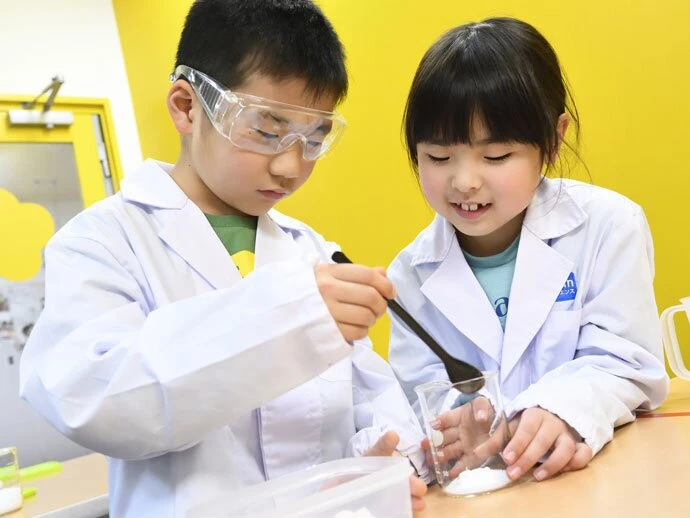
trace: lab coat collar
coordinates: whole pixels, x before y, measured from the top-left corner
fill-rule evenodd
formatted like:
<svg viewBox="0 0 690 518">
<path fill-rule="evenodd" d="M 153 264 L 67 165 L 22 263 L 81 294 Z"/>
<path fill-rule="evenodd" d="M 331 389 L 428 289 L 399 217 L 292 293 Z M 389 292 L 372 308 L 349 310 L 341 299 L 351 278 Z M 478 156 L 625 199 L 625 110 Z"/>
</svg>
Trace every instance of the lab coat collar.
<svg viewBox="0 0 690 518">
<path fill-rule="evenodd" d="M 587 219 L 587 215 L 568 192 L 568 185 L 564 180 L 543 178 L 527 210 L 523 224 L 532 234 L 542 240 L 559 238 L 581 226 Z"/>
<path fill-rule="evenodd" d="M 586 221 L 587 215 L 570 195 L 567 188 L 567 184 L 558 179 L 543 178 L 527 210 L 523 224 L 530 232 L 534 236 L 544 241 L 562 236 L 576 229 Z M 439 263 L 445 260 L 452 248 L 456 240 L 454 227 L 438 213 L 428 229 L 420 238 L 412 256 L 412 266 L 428 263 Z"/>
<path fill-rule="evenodd" d="M 139 168 L 125 177 L 121 185 L 121 195 L 125 201 L 162 209 L 181 209 L 189 199 L 169 175 L 174 165 L 147 159 Z"/>
<path fill-rule="evenodd" d="M 123 183 L 121 192 L 125 201 L 165 210 L 157 216 L 162 223 L 159 237 L 215 288 L 220 289 L 229 287 L 241 279 L 240 275 L 235 264 L 203 213 L 184 193 L 169 175 L 173 165 L 148 160 Z M 294 241 L 292 234 L 284 230 L 292 220 L 272 211 L 258 218 L 255 252 L 255 270 L 270 263 L 301 256 L 300 248 Z M 280 226 L 273 218 L 280 218 Z"/>
</svg>

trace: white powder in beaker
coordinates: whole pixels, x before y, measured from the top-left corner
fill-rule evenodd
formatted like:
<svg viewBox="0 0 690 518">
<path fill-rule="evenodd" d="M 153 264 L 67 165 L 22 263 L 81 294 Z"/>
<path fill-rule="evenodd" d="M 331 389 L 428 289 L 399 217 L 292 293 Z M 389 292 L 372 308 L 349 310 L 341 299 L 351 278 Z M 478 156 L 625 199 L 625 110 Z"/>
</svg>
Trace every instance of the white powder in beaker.
<svg viewBox="0 0 690 518">
<path fill-rule="evenodd" d="M 19 509 L 22 505 L 22 498 L 21 489 L 18 487 L 0 488 L 0 514 L 2 514 Z"/>
<path fill-rule="evenodd" d="M 512 482 L 505 470 L 495 469 L 485 467 L 476 469 L 463 471 L 458 477 L 449 484 L 443 488 L 445 492 L 455 495 L 466 495 L 482 493 L 506 486 Z"/>
</svg>

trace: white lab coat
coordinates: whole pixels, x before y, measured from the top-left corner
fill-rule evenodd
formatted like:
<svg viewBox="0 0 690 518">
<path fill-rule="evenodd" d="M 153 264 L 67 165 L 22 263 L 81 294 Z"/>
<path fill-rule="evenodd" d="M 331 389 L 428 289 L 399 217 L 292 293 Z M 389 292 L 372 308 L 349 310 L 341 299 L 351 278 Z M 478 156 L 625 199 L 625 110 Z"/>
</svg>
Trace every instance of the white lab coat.
<svg viewBox="0 0 690 518">
<path fill-rule="evenodd" d="M 544 179 L 526 212 L 521 234 L 504 333 L 494 309 L 464 258 L 450 223 L 438 215 L 394 261 L 387 274 L 397 287 L 400 301 L 452 355 L 485 370 L 499 370 L 501 388 L 509 416 L 527 408 L 538 406 L 555 413 L 577 430 L 596 454 L 612 437 L 614 427 L 634 420 L 633 409 L 657 407 L 665 398 L 669 383 L 664 367 L 659 323 L 652 285 L 654 273 L 652 239 L 642 209 L 620 194 L 580 182 Z M 389 360 L 419 415 L 414 386 L 427 381 L 449 379 L 440 360 L 393 315 Z M 567 280 L 573 272 L 574 283 Z"/>
<path fill-rule="evenodd" d="M 20 393 L 59 430 L 77 443 L 109 456 L 111 517 L 181 517 L 187 509 L 240 488 L 326 461 L 363 453 L 389 428 L 401 434 L 400 448 L 428 480 L 430 476 L 420 446 L 422 431 L 389 366 L 364 342 L 346 343 L 318 291 L 312 267 L 319 261 L 326 262 L 337 248 L 304 224 L 274 211 L 258 219 L 254 272 L 243 279 L 200 209 L 187 198 L 167 173 L 170 166 L 149 161 L 124 180 L 121 192 L 83 212 L 58 232 L 46 247 L 46 306 L 22 355 Z"/>
</svg>

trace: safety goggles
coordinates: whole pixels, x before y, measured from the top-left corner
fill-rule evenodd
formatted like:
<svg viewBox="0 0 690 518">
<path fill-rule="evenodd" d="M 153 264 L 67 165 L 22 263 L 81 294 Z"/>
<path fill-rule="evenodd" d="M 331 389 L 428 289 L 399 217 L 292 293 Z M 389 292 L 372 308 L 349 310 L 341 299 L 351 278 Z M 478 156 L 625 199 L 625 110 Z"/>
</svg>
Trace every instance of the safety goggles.
<svg viewBox="0 0 690 518">
<path fill-rule="evenodd" d="M 216 130 L 238 148 L 269 155 L 282 153 L 296 142 L 301 142 L 303 159 L 312 161 L 322 157 L 335 145 L 345 130 L 346 122 L 342 116 L 336 112 L 328 112 L 283 103 L 264 98 L 231 91 L 203 73 L 184 65 L 179 65 L 171 76 L 171 82 L 183 77 L 191 85 L 212 124 Z"/>
</svg>

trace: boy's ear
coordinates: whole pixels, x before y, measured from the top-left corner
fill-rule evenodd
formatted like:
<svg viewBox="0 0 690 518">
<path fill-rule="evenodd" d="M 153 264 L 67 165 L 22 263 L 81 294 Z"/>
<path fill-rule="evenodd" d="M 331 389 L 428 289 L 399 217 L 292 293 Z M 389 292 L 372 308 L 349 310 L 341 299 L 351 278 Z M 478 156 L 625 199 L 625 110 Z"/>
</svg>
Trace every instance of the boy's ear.
<svg viewBox="0 0 690 518">
<path fill-rule="evenodd" d="M 167 106 L 173 122 L 179 134 L 183 136 L 191 134 L 194 117 L 193 109 L 192 111 L 194 95 L 191 85 L 187 82 L 183 80 L 178 80 L 173 83 L 167 95 Z"/>
</svg>

